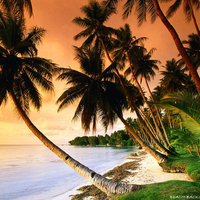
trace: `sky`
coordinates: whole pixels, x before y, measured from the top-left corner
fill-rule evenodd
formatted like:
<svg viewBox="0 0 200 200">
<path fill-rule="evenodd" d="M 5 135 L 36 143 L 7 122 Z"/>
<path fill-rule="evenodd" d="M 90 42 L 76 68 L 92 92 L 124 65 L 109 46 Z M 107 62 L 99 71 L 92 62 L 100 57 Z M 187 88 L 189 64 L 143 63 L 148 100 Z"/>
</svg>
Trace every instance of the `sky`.
<svg viewBox="0 0 200 200">
<path fill-rule="evenodd" d="M 78 63 L 74 59 L 73 46 L 80 46 L 82 41 L 74 41 L 73 36 L 80 32 L 82 28 L 72 23 L 73 19 L 78 16 L 83 16 L 80 10 L 81 6 L 88 4 L 89 0 L 32 0 L 34 16 L 31 18 L 27 18 L 27 26 L 29 27 L 37 25 L 39 27 L 45 28 L 47 31 L 42 43 L 38 47 L 38 56 L 50 59 L 61 67 L 70 67 L 74 69 L 79 69 Z M 64 82 L 54 81 L 55 93 L 53 94 L 42 93 L 43 97 L 43 106 L 39 112 L 31 108 L 30 118 L 35 125 L 51 140 L 57 144 L 65 144 L 77 136 L 84 136 L 84 132 L 81 128 L 81 121 L 71 122 L 76 106 L 77 105 L 72 105 L 58 113 L 57 112 L 58 107 L 55 103 L 58 98 L 67 87 Z M 155 23 L 151 24 L 149 19 L 140 27 L 137 26 L 137 19 L 133 12 L 128 19 L 122 21 L 121 12 L 122 3 L 118 7 L 118 13 L 110 17 L 110 20 L 105 24 L 114 28 L 118 28 L 122 26 L 126 23 L 130 24 L 132 34 L 137 37 L 149 37 L 145 42 L 145 46 L 149 51 L 152 47 L 157 49 L 154 53 L 153 58 L 161 61 L 160 70 L 162 70 L 162 66 L 165 65 L 166 61 L 173 58 L 177 58 L 178 52 L 172 39 L 171 36 L 164 26 L 158 18 Z M 0 111 L 0 144 L 39 144 L 41 143 L 29 130 L 17 114 L 11 101 L 8 101 L 6 105 L 1 106 Z M 174 17 L 170 19 L 171 24 L 174 26 L 182 40 L 186 40 L 188 35 L 196 32 L 192 23 L 193 22 L 187 23 L 183 14 L 183 8 L 181 7 Z M 116 130 L 123 129 L 124 126 L 119 120 L 113 128 L 108 129 L 108 135 Z M 158 84 L 160 77 L 159 72 L 156 72 L 156 76 L 150 84 L 152 89 Z M 104 135 L 105 133 L 104 128 L 98 125 L 96 135 Z M 200 24 L 200 11 L 196 15 L 198 24 Z M 165 11 L 169 4 L 161 4 L 162 9 Z M 124 117 L 130 117 L 134 114 L 126 112 Z"/>
</svg>

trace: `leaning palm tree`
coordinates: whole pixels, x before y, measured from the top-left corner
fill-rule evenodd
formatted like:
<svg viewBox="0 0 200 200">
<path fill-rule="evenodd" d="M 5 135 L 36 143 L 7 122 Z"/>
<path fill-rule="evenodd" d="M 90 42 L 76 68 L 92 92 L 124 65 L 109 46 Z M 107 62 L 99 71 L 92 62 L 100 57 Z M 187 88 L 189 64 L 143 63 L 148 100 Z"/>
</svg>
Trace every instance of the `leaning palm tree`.
<svg viewBox="0 0 200 200">
<path fill-rule="evenodd" d="M 153 102 L 154 100 L 150 87 L 148 83 L 151 79 L 152 77 L 153 79 L 155 75 L 155 71 L 153 70 L 159 70 L 158 65 L 160 62 L 160 61 L 152 59 L 151 58 L 153 53 L 155 49 L 153 47 L 149 52 L 139 51 L 138 54 L 138 60 L 136 64 L 134 63 L 133 62 L 134 68 L 135 77 L 140 78 L 141 83 L 144 78 L 149 94 Z M 155 105 L 156 113 L 161 125 L 164 132 L 165 137 L 161 139 L 167 140 L 164 142 L 168 145 L 167 146 L 170 144 L 169 141 L 168 136 L 166 132 L 166 130 L 162 122 L 162 120 L 159 112 L 156 106 Z"/>
<path fill-rule="evenodd" d="M 146 20 L 146 16 L 148 12 L 149 13 L 151 17 L 151 22 L 154 22 L 157 16 L 158 16 L 164 25 L 170 33 L 179 52 L 181 56 L 185 62 L 194 81 L 196 85 L 199 95 L 200 93 L 200 78 L 196 70 L 187 53 L 180 39 L 178 34 L 174 28 L 170 23 L 164 14 L 157 0 L 139 1 L 141 0 L 126 0 L 126 2 L 123 7 L 124 9 L 123 17 L 126 18 L 130 15 L 133 9 L 133 6 L 135 6 L 135 13 L 137 14 L 139 25 L 140 25 Z M 105 0 L 103 5 L 106 5 L 106 9 L 108 7 L 116 7 L 116 5 L 121 1 L 119 0 Z"/>
<path fill-rule="evenodd" d="M 103 18 L 104 13 L 110 10 L 112 10 L 108 13 L 113 13 L 113 8 L 104 9 L 103 6 L 96 1 L 95 0 L 90 2 L 88 6 L 83 6 L 81 9 L 83 13 L 84 13 L 86 17 L 84 18 L 78 17 L 74 19 L 75 23 L 84 27 L 86 27 L 86 29 L 75 36 L 75 39 L 79 39 L 81 37 L 87 37 L 87 38 L 83 44 L 82 47 L 86 47 L 86 44 L 91 44 L 91 41 L 93 41 L 93 39 L 96 39 L 94 43 L 95 43 L 95 48 L 98 49 L 98 47 L 103 47 L 104 50 L 108 59 L 111 63 L 111 65 L 108 70 L 113 70 L 116 74 L 120 83 L 122 86 L 124 90 L 126 95 L 134 109 L 137 113 L 137 107 L 135 104 L 133 96 L 131 95 L 124 82 L 124 81 L 119 72 L 117 66 L 121 66 L 116 64 L 111 58 L 108 52 L 108 49 L 106 45 L 109 37 L 112 33 L 116 33 L 116 31 L 103 25 L 103 22 L 105 22 L 104 17 Z M 167 150 L 165 148 L 161 149 L 167 154 L 168 154 Z M 108 17 L 106 17 L 107 20 L 109 16 L 111 15 L 106 14 L 106 16 L 108 15 Z M 101 45 L 98 44 L 100 41 Z M 138 117 L 139 115 L 139 110 L 138 112 Z M 135 44 L 137 44 L 136 41 Z"/>
<path fill-rule="evenodd" d="M 17 12 L 13 12 L 12 15 L 2 15 L 0 23 L 0 86 L 0 105 L 7 102 L 9 96 L 11 98 L 17 111 L 28 127 L 37 138 L 47 147 L 73 169 L 93 183 L 98 183 L 100 189 L 108 194 L 113 193 L 124 193 L 139 188 L 139 186 L 131 185 L 126 185 L 126 187 L 122 184 L 111 181 L 104 178 L 75 160 L 68 154 L 66 153 L 48 139 L 31 121 L 28 116 L 30 109 L 30 104 L 39 110 L 41 106 L 42 100 L 41 96 L 37 88 L 39 86 L 46 91 L 53 92 L 52 76 L 58 69 L 54 63 L 49 60 L 43 58 L 37 57 L 37 44 L 41 42 L 42 37 L 46 31 L 42 28 L 34 27 L 27 34 L 26 31 L 25 20 L 21 14 L 16 16 Z"/>
<path fill-rule="evenodd" d="M 122 111 L 126 108 L 126 96 L 122 87 L 122 86 L 113 82 L 113 77 L 116 75 L 107 69 L 104 70 L 104 67 L 101 56 L 101 49 L 96 53 L 94 46 L 91 50 L 89 47 L 85 48 L 76 48 L 76 57 L 80 64 L 82 72 L 77 71 L 72 69 L 65 69 L 63 73 L 59 77 L 60 80 L 68 80 L 67 84 L 71 84 L 71 87 L 64 92 L 57 101 L 60 105 L 58 110 L 61 110 L 70 104 L 79 99 L 79 102 L 73 118 L 74 119 L 81 118 L 82 127 L 86 131 L 90 130 L 91 123 L 94 131 L 96 128 L 96 121 L 99 120 L 106 129 L 109 125 L 113 125 L 116 119 L 119 118 L 124 124 L 128 130 L 141 145 L 153 156 L 160 162 L 167 158 L 166 156 L 153 149 L 145 143 L 141 137 L 131 129 L 126 121 L 123 117 Z M 93 55 L 95 58 L 94 60 Z"/>
<path fill-rule="evenodd" d="M 146 98 L 143 91 L 141 86 L 139 83 L 132 65 L 138 66 L 142 64 L 142 59 L 138 59 L 139 55 L 141 58 L 140 54 L 144 55 L 144 53 L 146 50 L 143 46 L 142 40 L 143 42 L 146 38 L 144 37 L 136 39 L 136 37 L 133 37 L 130 28 L 129 24 L 125 24 L 125 26 L 120 28 L 116 30 L 116 39 L 113 39 L 114 42 L 113 47 L 114 49 L 113 56 L 116 61 L 122 63 L 121 65 L 125 65 L 127 61 L 129 65 L 129 71 L 137 85 L 142 96 L 144 101 L 146 101 Z M 148 103 L 147 105 L 149 109 L 158 133 L 162 140 L 162 141 L 166 142 L 165 143 L 166 148 L 168 145 L 159 128 L 151 108 Z M 139 114 L 136 109 L 135 109 L 137 116 L 140 117 Z M 151 135 L 152 139 L 155 139 L 151 134 L 150 132 L 147 132 Z M 158 146 L 158 142 L 156 142 L 157 144 Z M 145 127 L 144 123 L 143 126 Z M 161 149 L 163 149 L 162 146 Z M 141 119 L 140 120 L 142 123 Z"/>
</svg>

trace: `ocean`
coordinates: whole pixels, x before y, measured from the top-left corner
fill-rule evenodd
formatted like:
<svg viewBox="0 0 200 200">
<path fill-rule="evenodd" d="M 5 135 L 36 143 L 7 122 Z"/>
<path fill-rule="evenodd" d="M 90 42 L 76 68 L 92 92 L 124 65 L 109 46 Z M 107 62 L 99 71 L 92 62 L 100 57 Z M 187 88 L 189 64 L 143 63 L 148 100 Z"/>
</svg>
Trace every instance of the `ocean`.
<svg viewBox="0 0 200 200">
<path fill-rule="evenodd" d="M 68 166 L 48 149 L 42 145 L 0 145 L 0 200 L 66 200 L 70 199 L 69 195 L 79 193 L 75 190 L 83 185 L 91 184 L 88 181 Z M 134 147 L 102 147 L 78 146 L 62 145 L 61 148 L 74 158 L 91 169 L 100 174 L 102 174 L 123 162 L 130 154 L 134 149 Z"/>
</svg>

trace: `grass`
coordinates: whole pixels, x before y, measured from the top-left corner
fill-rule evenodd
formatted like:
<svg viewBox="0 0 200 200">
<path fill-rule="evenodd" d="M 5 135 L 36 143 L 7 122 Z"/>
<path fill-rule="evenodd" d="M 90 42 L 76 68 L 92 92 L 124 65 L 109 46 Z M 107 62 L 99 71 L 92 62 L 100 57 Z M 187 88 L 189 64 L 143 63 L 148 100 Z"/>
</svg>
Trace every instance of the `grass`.
<svg viewBox="0 0 200 200">
<path fill-rule="evenodd" d="M 156 183 L 143 186 L 144 188 L 138 192 L 133 192 L 128 194 L 122 195 L 118 195 L 112 198 L 112 200 L 160 200 L 179 199 L 200 199 L 200 182 L 177 181 L 168 181 L 166 182 L 160 183 Z"/>
<path fill-rule="evenodd" d="M 140 191 L 122 195 L 117 195 L 111 199 L 114 200 L 149 200 L 157 200 L 180 199 L 200 199 L 200 159 L 196 156 L 192 156 L 190 155 L 186 152 L 182 150 L 178 150 L 178 155 L 175 156 L 171 156 L 168 160 L 163 163 L 162 162 L 162 167 L 167 171 L 179 171 L 187 173 L 194 181 L 195 182 L 183 181 L 169 181 L 160 183 L 156 183 L 147 185 L 144 185 Z"/>
<path fill-rule="evenodd" d="M 179 169 L 183 172 L 187 173 L 194 181 L 200 181 L 200 159 L 196 156 L 192 156 L 188 154 L 184 151 L 180 151 L 179 149 L 177 156 L 171 156 L 166 162 L 162 163 L 162 167 L 167 171 L 168 170 L 175 170 Z"/>
</svg>

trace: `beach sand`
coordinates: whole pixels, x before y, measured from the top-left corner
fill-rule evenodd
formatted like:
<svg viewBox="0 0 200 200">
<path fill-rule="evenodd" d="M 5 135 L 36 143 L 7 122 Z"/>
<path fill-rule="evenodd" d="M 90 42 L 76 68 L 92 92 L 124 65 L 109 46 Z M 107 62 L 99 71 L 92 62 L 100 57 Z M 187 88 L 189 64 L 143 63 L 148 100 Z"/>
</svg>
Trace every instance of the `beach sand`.
<svg viewBox="0 0 200 200">
<path fill-rule="evenodd" d="M 140 156 L 142 159 L 143 160 L 139 161 L 139 167 L 135 170 L 132 171 L 133 175 L 131 175 L 122 180 L 123 182 L 133 184 L 138 184 L 142 185 L 147 184 L 162 182 L 172 180 L 179 180 L 192 181 L 192 179 L 185 173 L 169 173 L 163 172 L 162 168 L 161 168 L 156 160 L 149 153 L 145 153 Z"/>
<path fill-rule="evenodd" d="M 127 176 L 120 181 L 120 182 L 132 184 L 137 184 L 142 185 L 161 182 L 172 180 L 179 180 L 192 181 L 192 180 L 187 174 L 183 173 L 168 173 L 164 172 L 155 159 L 148 153 L 144 150 L 140 150 L 136 148 L 132 155 L 128 158 L 122 164 L 129 162 L 133 162 L 135 163 L 135 167 L 126 171 L 130 172 Z M 81 192 L 77 190 L 79 188 L 77 188 L 69 193 L 66 193 L 62 195 L 58 198 L 52 199 L 55 200 L 69 200 L 73 197 L 69 196 L 70 195 L 80 194 Z M 84 197 L 83 200 L 94 200 L 98 199 L 92 196 L 87 196 L 89 197 Z"/>
</svg>

